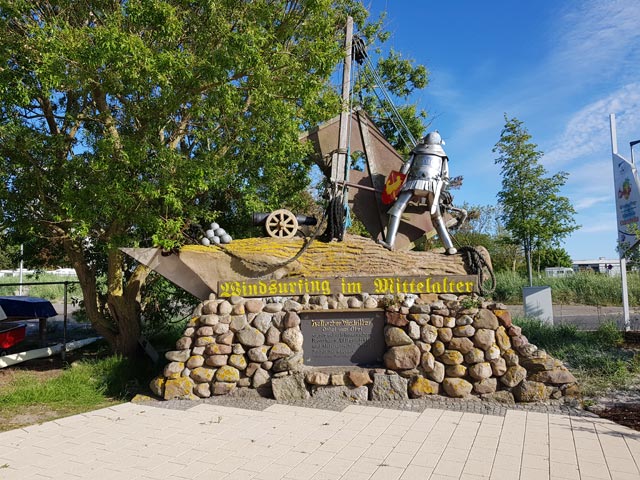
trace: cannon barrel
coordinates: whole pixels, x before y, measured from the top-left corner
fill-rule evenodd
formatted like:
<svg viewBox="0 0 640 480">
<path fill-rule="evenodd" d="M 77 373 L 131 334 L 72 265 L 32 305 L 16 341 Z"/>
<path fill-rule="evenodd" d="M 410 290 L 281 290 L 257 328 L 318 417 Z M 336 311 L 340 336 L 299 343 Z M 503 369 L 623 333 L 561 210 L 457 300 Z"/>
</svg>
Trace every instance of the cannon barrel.
<svg viewBox="0 0 640 480">
<path fill-rule="evenodd" d="M 317 218 L 314 216 L 296 215 L 296 219 L 299 225 L 303 225 L 312 226 L 317 224 Z M 257 226 L 261 225 L 265 225 L 266 220 L 270 213 L 253 213 L 252 217 L 252 221 L 253 225 Z"/>
</svg>

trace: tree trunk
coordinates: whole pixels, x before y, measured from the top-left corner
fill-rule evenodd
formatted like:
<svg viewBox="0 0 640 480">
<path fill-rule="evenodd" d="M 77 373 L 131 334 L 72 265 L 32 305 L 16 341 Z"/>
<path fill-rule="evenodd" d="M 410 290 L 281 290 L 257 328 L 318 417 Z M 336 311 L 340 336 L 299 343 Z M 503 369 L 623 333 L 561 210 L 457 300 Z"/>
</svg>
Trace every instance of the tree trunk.
<svg viewBox="0 0 640 480">
<path fill-rule="evenodd" d="M 82 250 L 71 241 L 66 241 L 65 249 L 77 274 L 83 295 L 84 302 L 87 315 L 93 327 L 108 343 L 113 352 L 129 357 L 134 356 L 136 352 L 141 331 L 139 314 L 140 310 L 140 293 L 149 272 L 148 268 L 142 265 L 138 266 L 125 286 L 116 280 L 108 282 L 108 289 L 106 297 L 99 294 L 95 272 L 89 265 Z M 109 254 L 109 272 L 108 277 L 122 279 L 124 274 L 122 270 L 121 253 L 117 252 Z"/>
<path fill-rule="evenodd" d="M 533 286 L 532 275 L 532 265 L 531 252 L 530 248 L 526 248 L 526 259 L 529 284 L 530 287 Z"/>
</svg>

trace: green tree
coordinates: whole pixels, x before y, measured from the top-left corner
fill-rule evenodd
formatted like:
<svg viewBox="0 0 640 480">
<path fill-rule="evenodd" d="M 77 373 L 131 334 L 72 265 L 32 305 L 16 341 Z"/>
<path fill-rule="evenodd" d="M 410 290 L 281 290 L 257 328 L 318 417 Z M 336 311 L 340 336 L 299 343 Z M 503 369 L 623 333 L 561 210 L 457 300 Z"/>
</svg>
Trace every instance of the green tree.
<svg viewBox="0 0 640 480">
<path fill-rule="evenodd" d="M 534 252 L 538 275 L 544 269 L 550 267 L 566 267 L 571 268 L 573 264 L 571 257 L 565 249 L 560 247 L 556 248 L 550 247 L 539 249 Z"/>
<path fill-rule="evenodd" d="M 352 14 L 363 35 L 375 37 L 377 25 L 365 25 L 367 12 L 357 0 L 239 1 L 130 0 L 125 2 L 56 0 L 0 0 L 0 181 L 1 227 L 10 227 L 15 235 L 56 244 L 78 273 L 89 320 L 117 352 L 133 354 L 140 331 L 140 294 L 150 271 L 126 259 L 118 247 L 159 245 L 169 249 L 179 246 L 194 220 L 205 222 L 222 218 L 236 236 L 249 226 L 249 212 L 268 211 L 287 199 L 291 202 L 306 184 L 308 166 L 303 161 L 309 147 L 298 143 L 299 131 L 335 115 L 339 109 L 338 97 L 327 81 L 342 56 L 343 25 L 347 14 Z M 246 219 L 245 224 L 231 224 L 232 219 Z"/>
<path fill-rule="evenodd" d="M 392 50 L 388 56 L 380 56 L 374 61 L 364 62 L 362 67 L 358 70 L 353 90 L 355 102 L 365 109 L 375 122 L 380 131 L 395 149 L 403 154 L 408 154 L 414 145 L 407 143 L 408 139 L 404 133 L 399 131 L 397 118 L 391 116 L 391 112 L 395 109 L 415 139 L 419 139 L 425 133 L 427 115 L 426 111 L 418 109 L 416 104 L 409 102 L 411 95 L 417 90 L 425 88 L 428 83 L 428 71 L 424 65 L 415 65 L 413 61 Z M 382 94 L 382 88 L 393 95 L 387 97 Z M 385 36 L 381 34 L 380 39 L 385 40 Z"/>
<path fill-rule="evenodd" d="M 501 166 L 502 188 L 498 195 L 504 224 L 512 239 L 518 242 L 524 252 L 530 284 L 532 283 L 532 268 L 531 255 L 534 250 L 557 246 L 562 239 L 578 228 L 574 220 L 575 211 L 568 198 L 560 195 L 560 189 L 565 184 L 568 174 L 564 171 L 548 177 L 546 170 L 539 162 L 543 155 L 531 141 L 531 137 L 521 121 L 515 118 L 508 119 L 505 113 L 505 124 L 500 137 L 493 150 L 499 156 L 494 162 Z"/>
</svg>

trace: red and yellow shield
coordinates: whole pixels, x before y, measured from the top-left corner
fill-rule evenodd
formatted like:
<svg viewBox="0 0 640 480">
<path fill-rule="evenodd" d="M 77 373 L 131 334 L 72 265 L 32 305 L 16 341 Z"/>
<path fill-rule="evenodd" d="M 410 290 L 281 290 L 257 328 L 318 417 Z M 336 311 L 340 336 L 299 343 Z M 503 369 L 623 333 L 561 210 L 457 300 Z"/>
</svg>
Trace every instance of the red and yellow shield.
<svg viewBox="0 0 640 480">
<path fill-rule="evenodd" d="M 396 199 L 399 194 L 404 183 L 407 175 L 398 171 L 392 170 L 388 176 L 386 180 L 384 189 L 381 197 L 383 204 L 387 205 L 393 203 Z"/>
</svg>

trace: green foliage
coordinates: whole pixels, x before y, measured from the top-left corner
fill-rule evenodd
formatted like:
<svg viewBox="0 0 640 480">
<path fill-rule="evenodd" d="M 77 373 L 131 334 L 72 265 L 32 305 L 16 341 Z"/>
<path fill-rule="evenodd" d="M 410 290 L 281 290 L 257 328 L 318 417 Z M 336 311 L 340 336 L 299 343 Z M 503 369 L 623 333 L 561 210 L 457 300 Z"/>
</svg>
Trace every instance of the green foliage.
<svg viewBox="0 0 640 480">
<path fill-rule="evenodd" d="M 607 275 L 585 272 L 580 272 L 573 275 L 562 277 L 556 277 L 534 276 L 533 281 L 534 286 L 551 286 L 552 301 L 557 304 L 575 304 L 608 306 L 609 305 L 619 305 L 621 300 L 621 287 L 619 277 L 611 277 Z M 517 304 L 522 302 L 522 288 L 529 284 L 524 276 L 516 272 L 504 271 L 496 271 L 497 287 L 492 297 L 497 301 L 509 304 Z M 640 276 L 636 273 L 629 273 L 628 279 L 629 303 L 634 306 L 640 305 Z"/>
<path fill-rule="evenodd" d="M 521 245 L 527 262 L 527 268 L 531 277 L 532 267 L 529 257 L 534 250 L 558 245 L 559 241 L 578 228 L 573 218 L 575 211 L 568 198 L 560 195 L 560 190 L 566 182 L 568 173 L 560 172 L 548 177 L 546 170 L 539 162 L 543 155 L 531 141 L 531 136 L 521 122 L 517 118 L 508 119 L 505 114 L 505 124 L 500 137 L 493 150 L 498 156 L 494 162 L 501 167 L 502 181 L 502 190 L 497 194 L 502 211 L 501 218 L 511 237 Z"/>
<path fill-rule="evenodd" d="M 20 249 L 19 245 L 11 244 L 10 245 L 9 240 L 5 235 L 0 235 L 0 269 L 5 270 L 11 270 L 16 269 L 18 265 L 20 260 Z"/>
<path fill-rule="evenodd" d="M 480 307 L 482 303 L 480 300 L 469 297 L 464 297 L 466 298 L 461 299 L 460 304 L 463 309 L 478 308 Z"/>
<path fill-rule="evenodd" d="M 5 409 L 16 408 L 32 405 L 46 405 L 53 408 L 62 408 L 77 407 L 88 409 L 100 407 L 113 400 L 125 400 L 144 388 L 152 373 L 150 365 L 145 361 L 128 360 L 118 356 L 111 356 L 98 360 L 80 361 L 64 371 L 58 376 L 45 381 L 38 381 L 33 374 L 25 373 L 16 375 L 13 381 L 0 392 L 0 401 Z"/>
<path fill-rule="evenodd" d="M 540 272 L 549 267 L 566 267 L 571 268 L 573 262 L 571 259 L 571 255 L 563 248 L 555 248 L 549 247 L 547 248 L 538 248 L 533 254 L 534 261 L 536 265 L 539 273 Z"/>
<path fill-rule="evenodd" d="M 640 355 L 633 351 L 620 348 L 622 335 L 613 323 L 602 324 L 597 332 L 588 332 L 580 331 L 573 325 L 550 326 L 535 320 L 525 319 L 515 319 L 516 323 L 522 327 L 523 334 L 528 338 L 530 342 L 545 350 L 553 356 L 566 362 L 581 383 L 581 387 L 586 395 L 601 394 L 611 388 L 628 388 L 640 371 L 639 364 Z"/>
<path fill-rule="evenodd" d="M 190 294 L 176 286 L 158 274 L 152 273 L 145 284 L 143 292 L 143 299 L 141 307 L 143 333 L 150 340 L 152 344 L 156 345 L 155 338 L 172 338 L 168 345 L 175 344 L 175 329 L 181 329 L 178 336 L 184 331 L 185 324 L 199 300 Z"/>
<path fill-rule="evenodd" d="M 367 10 L 356 0 L 317 0 L 254 2 L 223 1 L 135 0 L 119 2 L 56 0 L 52 2 L 0 0 L 0 163 L 0 226 L 17 239 L 29 238 L 51 250 L 46 261 L 66 257 L 78 273 L 91 322 L 120 352 L 136 347 L 136 303 L 145 280 L 145 269 L 124 258 L 117 248 L 155 245 L 170 250 L 184 243 L 194 223 L 205 224 L 217 219 L 235 238 L 251 231 L 250 214 L 256 211 L 270 211 L 296 198 L 306 185 L 309 166 L 306 160 L 310 146 L 298 142 L 300 131 L 338 114 L 339 100 L 328 79 L 341 59 L 346 14 L 353 14 L 357 27 L 367 40 L 383 37 L 379 23 L 367 23 Z M 410 68 L 398 71 L 419 84 Z M 121 332 L 129 332 L 128 343 L 117 338 Z M 104 278 L 105 291 L 98 284 Z"/>
</svg>

